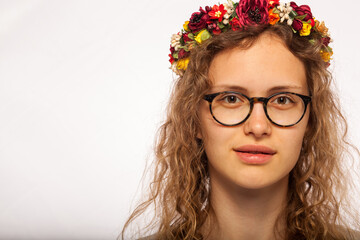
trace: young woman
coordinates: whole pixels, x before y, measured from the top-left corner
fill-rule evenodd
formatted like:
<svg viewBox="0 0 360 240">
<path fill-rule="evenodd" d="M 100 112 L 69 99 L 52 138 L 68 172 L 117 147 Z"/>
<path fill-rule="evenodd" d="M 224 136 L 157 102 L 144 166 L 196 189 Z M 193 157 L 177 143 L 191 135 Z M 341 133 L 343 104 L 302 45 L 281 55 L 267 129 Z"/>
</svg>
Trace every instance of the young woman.
<svg viewBox="0 0 360 240">
<path fill-rule="evenodd" d="M 331 89 L 332 76 L 327 69 L 333 50 L 329 47 L 330 37 L 324 23 L 315 20 L 309 7 L 305 5 L 299 6 L 293 2 L 284 4 L 277 1 L 257 0 L 242 0 L 238 3 L 229 2 L 205 8 L 193 13 L 189 21 L 185 22 L 183 30 L 172 37 L 170 60 L 174 71 L 179 75 L 170 100 L 166 122 L 162 125 L 157 144 L 154 176 L 148 200 L 137 207 L 126 224 L 122 234 L 123 239 L 126 228 L 135 218 L 141 216 L 150 205 L 154 203 L 157 221 L 145 228 L 157 232 L 147 239 L 254 239 L 259 240 L 286 239 L 360 239 L 351 228 L 359 228 L 354 212 L 344 206 L 346 202 L 345 193 L 348 185 L 342 168 L 344 156 L 348 145 L 344 139 L 346 134 L 346 122 L 340 111 L 338 101 Z"/>
</svg>

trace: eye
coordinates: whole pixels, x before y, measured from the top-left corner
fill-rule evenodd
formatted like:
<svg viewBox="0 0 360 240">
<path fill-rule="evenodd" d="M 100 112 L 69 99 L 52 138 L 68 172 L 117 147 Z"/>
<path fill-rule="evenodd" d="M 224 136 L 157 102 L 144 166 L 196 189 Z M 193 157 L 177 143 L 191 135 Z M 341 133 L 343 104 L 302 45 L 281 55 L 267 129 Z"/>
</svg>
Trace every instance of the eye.
<svg viewBox="0 0 360 240">
<path fill-rule="evenodd" d="M 272 102 L 272 103 L 280 105 L 286 105 L 294 103 L 293 99 L 291 97 L 284 95 L 279 95 L 281 96 L 277 96 Z"/>
<path fill-rule="evenodd" d="M 229 104 L 233 103 L 237 103 L 241 101 L 236 95 L 226 95 L 228 96 L 224 96 L 221 100 L 225 101 L 227 103 L 231 103 Z"/>
</svg>

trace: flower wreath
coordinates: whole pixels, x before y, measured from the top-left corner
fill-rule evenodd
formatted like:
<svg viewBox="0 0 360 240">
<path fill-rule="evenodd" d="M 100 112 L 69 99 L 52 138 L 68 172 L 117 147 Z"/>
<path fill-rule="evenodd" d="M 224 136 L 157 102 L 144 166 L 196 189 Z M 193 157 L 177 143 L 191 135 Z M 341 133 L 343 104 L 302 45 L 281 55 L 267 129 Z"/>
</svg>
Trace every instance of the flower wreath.
<svg viewBox="0 0 360 240">
<path fill-rule="evenodd" d="M 328 29 L 323 22 L 320 22 L 313 17 L 309 6 L 305 5 L 298 6 L 295 2 L 285 3 L 279 3 L 279 0 L 240 0 L 237 4 L 230 0 L 226 3 L 211 7 L 206 6 L 204 10 L 201 6 L 199 11 L 192 14 L 190 20 L 185 22 L 182 31 L 172 35 L 169 56 L 172 70 L 178 75 L 182 75 L 187 68 L 191 49 L 197 45 L 209 39 L 214 35 L 218 35 L 229 30 L 242 30 L 246 26 L 257 24 L 268 24 L 272 25 L 279 24 L 285 24 L 290 25 L 295 35 L 297 33 L 301 36 L 309 36 L 313 32 L 318 32 L 321 36 L 322 47 L 320 53 L 323 60 L 329 65 L 330 60 L 333 53 L 332 48 L 328 46 L 331 40 Z M 309 40 L 314 42 L 314 39 Z"/>
</svg>

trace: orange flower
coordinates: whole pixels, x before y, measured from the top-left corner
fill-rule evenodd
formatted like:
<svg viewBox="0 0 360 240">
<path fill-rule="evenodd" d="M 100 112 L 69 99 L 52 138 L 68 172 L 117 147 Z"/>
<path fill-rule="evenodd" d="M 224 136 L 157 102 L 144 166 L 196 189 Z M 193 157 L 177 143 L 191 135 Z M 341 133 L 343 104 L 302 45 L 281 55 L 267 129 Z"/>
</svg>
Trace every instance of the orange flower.
<svg viewBox="0 0 360 240">
<path fill-rule="evenodd" d="M 329 62 L 331 59 L 332 54 L 333 56 L 333 52 L 328 51 L 320 50 L 320 54 L 322 58 L 325 62 Z"/>
<path fill-rule="evenodd" d="M 269 23 L 272 25 L 276 24 L 280 19 L 279 15 L 275 13 L 273 13 L 273 9 L 270 9 L 269 12 Z"/>
<path fill-rule="evenodd" d="M 321 36 L 328 36 L 328 28 L 326 27 L 324 22 L 322 20 L 321 24 L 317 19 L 315 22 L 315 26 L 318 31 L 323 35 Z"/>
</svg>

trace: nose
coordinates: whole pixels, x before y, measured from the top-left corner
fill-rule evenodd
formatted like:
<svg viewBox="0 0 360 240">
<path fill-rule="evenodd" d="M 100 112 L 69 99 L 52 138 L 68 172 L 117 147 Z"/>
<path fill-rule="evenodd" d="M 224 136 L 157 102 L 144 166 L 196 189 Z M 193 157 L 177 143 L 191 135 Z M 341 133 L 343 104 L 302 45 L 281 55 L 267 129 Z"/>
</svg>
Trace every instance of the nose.
<svg viewBox="0 0 360 240">
<path fill-rule="evenodd" d="M 263 103 L 261 102 L 255 102 L 251 113 L 249 118 L 244 122 L 244 129 L 245 135 L 252 135 L 257 138 L 260 138 L 271 134 L 271 123 L 268 119 L 266 115 L 264 110 Z"/>
</svg>

